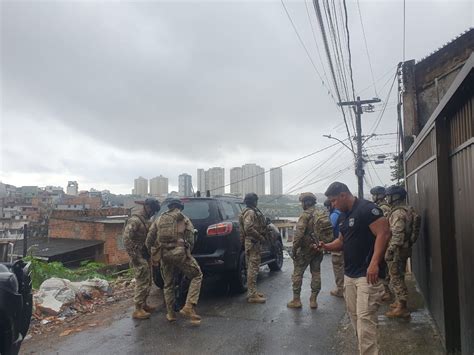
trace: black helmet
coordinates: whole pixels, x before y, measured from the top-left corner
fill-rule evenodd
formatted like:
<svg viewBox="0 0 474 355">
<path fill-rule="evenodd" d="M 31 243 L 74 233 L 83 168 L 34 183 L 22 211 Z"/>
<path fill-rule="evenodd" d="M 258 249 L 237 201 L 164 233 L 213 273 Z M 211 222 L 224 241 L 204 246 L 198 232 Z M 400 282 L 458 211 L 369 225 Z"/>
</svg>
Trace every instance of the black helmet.
<svg viewBox="0 0 474 355">
<path fill-rule="evenodd" d="M 243 202 L 247 205 L 249 205 L 256 206 L 258 199 L 258 195 L 255 193 L 247 193 L 244 198 Z"/>
<path fill-rule="evenodd" d="M 161 207 L 161 206 L 158 200 L 154 198 L 146 198 L 143 204 L 151 209 L 151 211 L 153 214 L 159 211 Z"/>
<path fill-rule="evenodd" d="M 332 207 L 331 201 L 328 199 L 327 198 L 324 202 L 324 206 L 329 209 Z"/>
<path fill-rule="evenodd" d="M 396 185 L 392 185 L 386 189 L 386 194 L 390 196 L 391 195 L 398 195 L 402 198 L 404 198 L 407 194 L 407 193 L 404 187 Z"/>
<path fill-rule="evenodd" d="M 176 208 L 180 208 L 178 209 L 182 210 L 184 209 L 184 205 L 182 201 L 180 199 L 176 198 L 170 198 L 172 199 L 168 200 L 168 209 Z"/>
<path fill-rule="evenodd" d="M 386 189 L 384 187 L 380 186 L 374 186 L 370 191 L 371 195 L 386 195 Z"/>
</svg>

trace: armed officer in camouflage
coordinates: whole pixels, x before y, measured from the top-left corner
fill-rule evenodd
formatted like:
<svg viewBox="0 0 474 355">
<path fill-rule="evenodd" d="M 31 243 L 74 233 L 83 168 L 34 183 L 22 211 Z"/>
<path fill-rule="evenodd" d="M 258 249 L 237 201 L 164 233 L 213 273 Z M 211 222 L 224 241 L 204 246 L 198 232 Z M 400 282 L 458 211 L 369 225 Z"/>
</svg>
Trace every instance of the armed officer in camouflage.
<svg viewBox="0 0 474 355">
<path fill-rule="evenodd" d="M 380 186 L 374 186 L 370 191 L 372 198 L 373 202 L 383 211 L 384 217 L 387 217 L 389 213 L 391 208 L 387 202 L 386 199 L 386 190 L 384 187 Z"/>
<path fill-rule="evenodd" d="M 408 318 L 410 315 L 407 305 L 408 290 L 405 281 L 405 271 L 408 258 L 411 256 L 413 239 L 412 235 L 418 235 L 420 226 L 419 223 L 419 218 L 412 207 L 407 205 L 405 201 L 406 195 L 406 191 L 403 187 L 394 185 L 387 189 L 387 200 L 391 207 L 388 217 L 392 236 L 385 255 L 385 259 L 388 265 L 388 269 L 390 276 L 390 286 L 395 296 L 395 302 L 390 305 L 391 310 L 386 313 L 386 316 L 392 318 Z"/>
<path fill-rule="evenodd" d="M 293 253 L 294 271 L 292 276 L 293 298 L 286 306 L 290 308 L 302 308 L 300 296 L 304 272 L 310 265 L 311 277 L 311 288 L 310 307 L 315 310 L 318 306 L 317 297 L 321 289 L 321 282 L 320 265 L 323 258 L 323 252 L 317 249 L 320 240 L 322 241 L 329 242 L 333 240 L 333 231 L 327 212 L 317 211 L 315 206 L 316 202 L 316 196 L 310 192 L 305 192 L 300 195 L 299 200 L 302 205 L 303 211 L 297 223 L 293 243 Z"/>
<path fill-rule="evenodd" d="M 250 303 L 265 303 L 266 299 L 262 293 L 257 292 L 257 278 L 261 260 L 261 252 L 262 244 L 265 240 L 266 230 L 266 222 L 263 213 L 257 208 L 258 198 L 257 194 L 253 193 L 247 193 L 244 198 L 244 202 L 247 206 L 242 212 L 239 219 L 241 239 L 244 244 L 247 267 L 247 284 L 248 288 L 247 293 L 247 301 Z"/>
<path fill-rule="evenodd" d="M 374 186 L 370 191 L 372 198 L 373 202 L 383 211 L 384 217 L 388 217 L 391 209 L 390 205 L 386 202 L 386 191 L 385 187 L 379 186 Z M 389 286 L 390 280 L 390 276 L 388 272 L 387 272 L 385 277 L 382 281 L 384 288 L 384 294 L 382 297 L 382 301 L 387 302 L 392 298 L 391 292 Z M 387 268 L 387 265 L 384 261 L 383 266 L 385 268 Z"/>
<path fill-rule="evenodd" d="M 148 198 L 143 202 L 136 203 L 144 206 L 139 212 L 133 213 L 126 223 L 123 237 L 125 248 L 129 256 L 131 268 L 133 269 L 134 275 L 136 281 L 135 285 L 134 296 L 135 309 L 133 313 L 132 317 L 136 319 L 146 319 L 150 317 L 150 313 L 156 309 L 146 304 L 146 301 L 149 294 L 151 283 L 151 272 L 149 260 L 150 256 L 146 247 L 145 243 L 150 223 L 150 219 L 154 214 L 160 210 L 160 205 L 158 201 L 152 198 Z"/>
<path fill-rule="evenodd" d="M 151 249 L 153 260 L 155 264 L 159 262 L 164 283 L 164 296 L 167 310 L 166 319 L 171 322 L 176 321 L 175 307 L 174 280 L 175 269 L 181 271 L 190 281 L 188 292 L 185 305 L 179 313 L 189 318 L 192 325 L 200 325 L 201 317 L 196 313 L 195 308 L 198 302 L 203 275 L 197 262 L 191 254 L 194 241 L 194 228 L 189 218 L 182 213 L 184 206 L 181 200 L 177 199 L 172 199 L 168 204 L 169 210 L 161 215 L 153 224 L 150 229 L 147 239 L 147 244 Z"/>
</svg>

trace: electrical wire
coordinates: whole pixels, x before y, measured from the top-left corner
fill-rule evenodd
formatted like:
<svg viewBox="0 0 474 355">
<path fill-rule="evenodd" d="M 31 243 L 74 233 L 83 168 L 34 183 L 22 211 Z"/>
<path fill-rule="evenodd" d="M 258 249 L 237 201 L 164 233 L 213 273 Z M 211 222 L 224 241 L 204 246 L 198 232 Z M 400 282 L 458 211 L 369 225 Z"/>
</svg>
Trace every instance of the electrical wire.
<svg viewBox="0 0 474 355">
<path fill-rule="evenodd" d="M 314 70 L 318 76 L 321 81 L 322 85 L 328 90 L 330 95 L 333 99 L 335 102 L 335 99 L 330 88 L 325 85 L 325 82 L 322 76 L 318 70 L 310 54 L 299 33 L 293 21 L 283 0 L 281 0 L 281 3 L 290 22 L 294 31 L 310 62 Z"/>
<path fill-rule="evenodd" d="M 306 0 L 304 0 L 306 12 L 307 13 L 308 21 L 310 25 L 312 33 L 312 35 L 316 48 L 319 61 L 323 70 L 324 77 L 329 84 L 329 79 L 328 79 L 324 64 L 323 63 L 322 58 L 320 52 L 320 50 L 316 36 L 313 24 L 311 18 Z M 331 95 L 334 99 L 332 91 L 330 91 Z"/>
<path fill-rule="evenodd" d="M 357 4 L 360 21 L 363 35 L 366 52 L 368 60 L 369 67 L 372 79 L 374 89 L 375 93 L 375 97 L 379 96 L 377 92 L 372 65 L 368 47 L 366 36 L 365 29 L 361 12 L 359 0 L 357 0 Z"/>
<path fill-rule="evenodd" d="M 283 164 L 273 168 L 282 168 L 286 166 L 290 165 L 307 158 L 322 152 L 326 150 L 339 144 L 339 142 L 337 142 L 313 152 Z M 271 168 L 260 173 L 241 179 L 228 184 L 223 185 L 210 190 L 208 191 L 213 191 L 230 186 L 237 183 L 254 178 L 258 176 L 268 174 L 271 170 Z"/>
<path fill-rule="evenodd" d="M 334 66 L 330 53 L 329 45 L 327 36 L 322 17 L 322 15 L 318 0 L 313 0 L 313 5 L 315 9 L 322 36 L 325 49 L 333 82 L 337 97 L 340 103 L 342 101 L 341 97 L 337 82 Z M 353 142 L 352 144 L 351 135 L 349 129 L 345 112 L 341 105 L 341 111 L 345 125 L 348 137 L 351 145 L 352 151 L 354 151 Z"/>
<path fill-rule="evenodd" d="M 397 72 L 394 77 L 389 91 L 385 100 L 383 108 L 378 118 L 374 123 L 374 124 L 370 130 L 373 134 L 376 131 L 382 119 L 384 114 L 390 97 L 395 81 L 397 77 Z"/>
</svg>

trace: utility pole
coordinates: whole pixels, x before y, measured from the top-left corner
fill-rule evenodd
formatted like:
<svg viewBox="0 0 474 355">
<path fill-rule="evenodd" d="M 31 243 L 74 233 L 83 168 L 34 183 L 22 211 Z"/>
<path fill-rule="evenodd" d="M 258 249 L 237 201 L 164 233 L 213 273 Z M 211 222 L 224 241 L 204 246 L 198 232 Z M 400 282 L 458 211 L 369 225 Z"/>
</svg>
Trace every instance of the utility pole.
<svg viewBox="0 0 474 355">
<path fill-rule="evenodd" d="M 351 106 L 354 110 L 356 118 L 356 137 L 357 142 L 356 163 L 356 168 L 355 173 L 357 177 L 358 181 L 358 197 L 363 199 L 363 178 L 365 173 L 364 168 L 364 163 L 362 155 L 362 135 L 361 116 L 363 112 L 362 105 L 369 105 L 382 101 L 378 98 L 375 98 L 367 100 L 361 100 L 358 96 L 356 101 L 339 102 L 338 105 L 341 106 Z"/>
</svg>

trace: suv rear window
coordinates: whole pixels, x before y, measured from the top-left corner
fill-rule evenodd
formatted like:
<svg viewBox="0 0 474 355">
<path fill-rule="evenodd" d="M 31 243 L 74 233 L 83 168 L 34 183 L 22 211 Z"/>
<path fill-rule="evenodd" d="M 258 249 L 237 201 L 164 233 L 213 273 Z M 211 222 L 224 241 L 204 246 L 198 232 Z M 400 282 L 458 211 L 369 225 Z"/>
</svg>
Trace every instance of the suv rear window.
<svg viewBox="0 0 474 355">
<path fill-rule="evenodd" d="M 183 213 L 187 216 L 192 220 L 197 219 L 206 219 L 210 217 L 210 206 L 209 201 L 184 201 L 184 208 Z"/>
<path fill-rule="evenodd" d="M 184 206 L 183 213 L 193 221 L 198 220 L 204 220 L 208 219 L 213 215 L 215 215 L 211 212 L 212 207 L 211 204 L 216 203 L 211 200 L 184 200 L 183 202 Z M 168 210 L 168 203 L 164 202 L 158 214 L 159 216 Z"/>
</svg>

